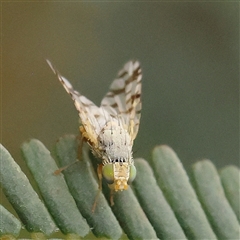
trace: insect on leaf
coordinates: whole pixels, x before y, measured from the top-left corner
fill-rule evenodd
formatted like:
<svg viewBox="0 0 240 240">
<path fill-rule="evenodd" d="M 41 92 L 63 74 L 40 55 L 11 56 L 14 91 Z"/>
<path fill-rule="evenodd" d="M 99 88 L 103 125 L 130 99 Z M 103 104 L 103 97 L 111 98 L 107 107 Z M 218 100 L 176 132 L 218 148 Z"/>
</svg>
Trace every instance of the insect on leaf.
<svg viewBox="0 0 240 240">
<path fill-rule="evenodd" d="M 133 141 L 136 137 L 139 127 L 141 111 L 141 84 L 142 74 L 139 62 L 137 61 L 130 61 L 124 65 L 123 69 L 119 71 L 118 75 L 111 85 L 109 91 L 102 100 L 100 107 L 96 106 L 94 103 L 74 89 L 68 80 L 59 73 L 53 66 L 48 59 L 47 62 L 73 100 L 76 108 L 79 114 L 81 124 L 80 129 L 83 138 L 89 145 L 94 155 L 102 161 L 98 168 L 98 173 L 100 180 L 103 175 L 110 188 L 116 191 L 127 189 L 129 183 L 133 181 L 136 175 L 136 169 L 134 165 L 134 161 L 132 155 L 132 151 Z"/>
</svg>

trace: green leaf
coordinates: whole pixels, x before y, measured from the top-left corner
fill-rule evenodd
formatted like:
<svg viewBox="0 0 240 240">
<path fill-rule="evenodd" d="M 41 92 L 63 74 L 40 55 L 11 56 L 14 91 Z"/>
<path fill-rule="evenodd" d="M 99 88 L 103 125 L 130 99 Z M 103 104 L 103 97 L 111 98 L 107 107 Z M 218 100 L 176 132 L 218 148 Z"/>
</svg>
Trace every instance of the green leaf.
<svg viewBox="0 0 240 240">
<path fill-rule="evenodd" d="M 158 239 L 155 231 L 144 212 L 139 203 L 130 186 L 127 190 L 123 191 L 115 192 L 113 196 L 114 200 L 114 205 L 111 207 L 118 220 L 122 228 L 127 235 L 129 239 Z M 108 189 L 108 194 L 106 194 L 107 198 L 110 199 L 110 192 Z"/>
<path fill-rule="evenodd" d="M 187 239 L 171 208 L 165 198 L 162 192 L 157 183 L 152 170 L 148 163 L 143 159 L 135 159 L 135 165 L 137 169 L 137 174 L 136 178 L 133 182 L 133 186 L 138 198 L 141 205 L 149 220 L 153 226 L 157 234 L 160 239 Z"/>
<path fill-rule="evenodd" d="M 92 209 L 95 202 L 98 191 L 98 184 L 93 174 L 89 158 L 87 153 L 83 148 L 83 160 L 79 161 L 73 165 L 69 167 L 63 172 L 70 191 L 75 200 L 78 207 L 83 216 L 85 217 L 94 234 L 99 237 L 104 237 L 112 239 L 119 239 L 122 233 L 122 231 L 103 194 L 100 191 L 97 200 L 96 208 L 93 214 Z M 60 139 L 56 145 L 56 153 L 61 166 L 66 166 L 73 162 L 77 161 L 78 143 L 75 136 L 66 136 Z"/>
<path fill-rule="evenodd" d="M 46 205 L 59 228 L 64 234 L 71 233 L 75 233 L 80 236 L 84 236 L 89 233 L 89 228 L 85 220 L 79 212 L 75 202 L 69 191 L 66 183 L 62 174 L 57 176 L 53 174 L 58 168 L 54 160 L 51 156 L 50 153 L 40 141 L 33 139 L 28 142 L 24 143 L 22 147 L 22 151 L 26 162 L 33 175 L 33 176 L 37 183 Z"/>
<path fill-rule="evenodd" d="M 239 239 L 240 233 L 240 229 L 237 218 L 225 196 L 223 188 L 217 171 L 213 164 L 209 160 L 204 160 L 193 165 L 193 175 L 197 193 L 202 204 L 205 210 L 209 220 L 218 238 L 223 239 Z"/>
<path fill-rule="evenodd" d="M 10 234 L 16 237 L 18 236 L 21 229 L 21 224 L 19 220 L 7 210 L 1 205 L 0 206 L 0 237 L 4 235 Z"/>
<path fill-rule="evenodd" d="M 240 172 L 238 168 L 234 166 L 227 166 L 220 171 L 220 176 L 221 180 L 225 193 L 226 196 L 231 206 L 237 217 L 239 222 L 240 222 L 240 177 Z"/>
<path fill-rule="evenodd" d="M 0 153 L 1 151 L 0 160 L 0 180 L 3 191 L 6 196 L 16 211 L 18 215 L 26 229 L 30 232 L 42 232 L 48 235 L 54 232 L 56 228 L 54 223 L 51 218 L 46 208 L 39 198 L 37 194 L 33 189 L 29 181 L 26 176 L 21 170 L 20 168 L 6 149 L 0 144 Z"/>
<path fill-rule="evenodd" d="M 30 184 L 25 175 L 14 161 L 6 149 L 1 146 L 0 173 L 1 187 L 18 214 L 22 223 L 31 234 L 31 239 L 46 239 L 46 235 L 50 235 L 55 230 L 55 226 L 47 210 L 47 207 L 62 233 L 54 234 L 55 239 L 80 239 L 82 235 L 87 239 L 95 239 L 93 235 L 86 235 L 89 229 L 82 215 L 86 219 L 93 233 L 102 239 L 158 239 L 214 239 L 218 238 L 225 239 L 238 239 L 240 232 L 236 214 L 239 218 L 239 171 L 237 167 L 230 166 L 223 169 L 219 176 L 215 167 L 210 161 L 200 161 L 193 166 L 192 177 L 192 185 L 179 159 L 172 149 L 166 146 L 159 146 L 154 148 L 150 166 L 144 159 L 136 159 L 135 163 L 137 171 L 137 176 L 129 190 L 116 192 L 113 194 L 114 205 L 110 207 L 110 198 L 111 194 L 107 184 L 103 181 L 103 192 L 98 192 L 98 180 L 92 162 L 89 158 L 89 153 L 84 147 L 81 161 L 76 162 L 63 171 L 64 178 L 62 174 L 56 176 L 52 173 L 58 168 L 46 147 L 37 140 L 33 139 L 23 144 L 22 149 L 26 162 L 36 181 L 44 201 L 45 207 Z M 76 161 L 78 157 L 78 142 L 75 136 L 65 136 L 56 143 L 55 153 L 62 167 Z M 1 227 L 10 225 L 8 220 L 0 220 L 0 233 L 3 239 L 11 239 L 19 233 L 20 223 L 13 217 L 18 227 L 3 232 Z M 8 212 L 0 209 L 0 213 L 12 217 Z M 96 204 L 95 212 L 91 212 L 95 202 Z M 123 230 L 126 235 L 121 235 Z"/>
<path fill-rule="evenodd" d="M 190 239 L 217 239 L 198 200 L 196 194 L 189 181 L 189 179 L 179 159 L 173 150 L 167 146 L 154 147 L 152 159 L 151 163 L 158 183 L 166 197 L 178 220 L 180 224 L 184 230 L 186 235 Z"/>
</svg>

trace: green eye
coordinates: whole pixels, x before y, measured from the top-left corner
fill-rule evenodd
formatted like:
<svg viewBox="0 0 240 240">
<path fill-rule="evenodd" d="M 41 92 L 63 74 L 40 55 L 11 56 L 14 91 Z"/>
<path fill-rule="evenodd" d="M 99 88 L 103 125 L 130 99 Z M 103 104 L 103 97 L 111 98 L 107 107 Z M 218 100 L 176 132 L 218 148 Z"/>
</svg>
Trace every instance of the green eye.
<svg viewBox="0 0 240 240">
<path fill-rule="evenodd" d="M 136 169 L 134 165 L 131 165 L 130 168 L 130 172 L 128 181 L 128 185 L 130 183 L 135 179 L 136 175 Z"/>
<path fill-rule="evenodd" d="M 102 171 L 103 176 L 106 180 L 108 184 L 112 184 L 114 181 L 113 165 L 111 164 L 107 164 L 103 166 Z"/>
</svg>

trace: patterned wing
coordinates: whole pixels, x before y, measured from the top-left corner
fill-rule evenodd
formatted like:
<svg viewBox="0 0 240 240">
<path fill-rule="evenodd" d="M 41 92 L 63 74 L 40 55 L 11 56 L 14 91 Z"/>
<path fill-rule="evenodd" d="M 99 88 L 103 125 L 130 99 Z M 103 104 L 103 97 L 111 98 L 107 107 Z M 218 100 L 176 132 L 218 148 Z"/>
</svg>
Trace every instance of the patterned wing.
<svg viewBox="0 0 240 240">
<path fill-rule="evenodd" d="M 84 96 L 79 93 L 80 92 L 75 91 L 69 81 L 58 72 L 53 66 L 49 60 L 47 60 L 47 62 L 52 70 L 57 76 L 59 80 L 62 84 L 65 89 L 70 95 L 72 99 L 74 102 L 76 108 L 79 113 L 79 115 L 82 125 L 83 125 L 87 135 L 87 137 L 90 141 L 92 143 L 96 146 L 97 144 L 97 138 L 99 134 L 99 133 L 103 127 L 110 118 L 110 116 L 107 112 L 102 109 L 98 107 L 91 101 Z"/>
<path fill-rule="evenodd" d="M 142 104 L 141 103 L 141 86 L 142 72 L 138 61 L 130 61 L 125 64 L 122 70 L 118 73 L 118 77 L 113 82 L 110 87 L 110 91 L 106 94 L 101 103 L 101 107 L 111 114 L 110 115 L 119 119 L 124 123 L 127 128 L 132 140 L 134 140 L 137 134 L 139 126 L 140 121 L 141 109 Z"/>
</svg>

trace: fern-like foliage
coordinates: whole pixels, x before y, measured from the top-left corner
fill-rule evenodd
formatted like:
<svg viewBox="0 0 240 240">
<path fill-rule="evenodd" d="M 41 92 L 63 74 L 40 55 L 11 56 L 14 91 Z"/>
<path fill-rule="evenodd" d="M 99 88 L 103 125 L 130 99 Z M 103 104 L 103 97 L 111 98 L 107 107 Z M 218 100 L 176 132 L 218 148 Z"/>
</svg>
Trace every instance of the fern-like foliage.
<svg viewBox="0 0 240 240">
<path fill-rule="evenodd" d="M 86 150 L 83 151 L 83 159 L 70 166 L 59 175 L 52 174 L 59 168 L 48 149 L 40 141 L 33 139 L 22 145 L 22 152 L 25 160 L 38 186 L 41 196 L 36 193 L 28 179 L 6 149 L 0 144 L 0 181 L 3 192 L 17 213 L 18 217 L 16 217 L 0 204 L 0 239 L 15 239 L 22 235 L 22 225 L 31 235 L 31 239 L 45 239 L 57 236 L 63 239 L 128 239 L 239 239 L 240 235 L 239 223 L 240 219 L 239 200 L 240 190 L 239 186 L 240 172 L 236 166 L 227 166 L 219 172 L 209 160 L 200 161 L 193 165 L 190 179 L 174 151 L 167 146 L 156 146 L 152 153 L 152 158 L 147 161 L 143 159 L 134 159 L 137 170 L 137 176 L 132 185 L 127 191 L 114 193 L 114 205 L 110 208 L 109 195 L 109 190 L 104 184 L 103 191 L 98 194 L 96 207 L 93 214 L 92 209 L 98 193 L 98 183 L 94 168 Z M 78 143 L 75 136 L 68 135 L 58 140 L 53 154 L 61 166 L 65 166 L 77 160 Z"/>
</svg>

